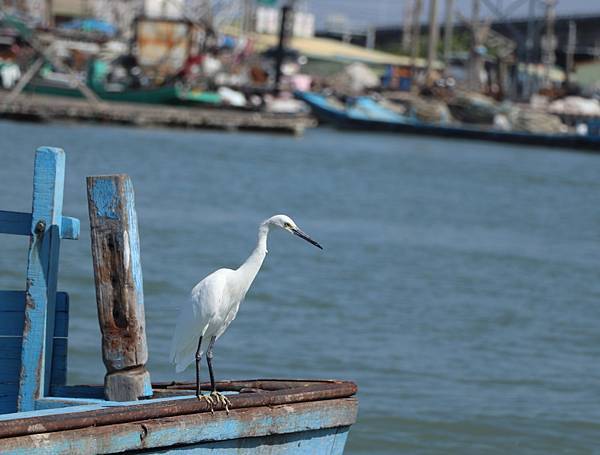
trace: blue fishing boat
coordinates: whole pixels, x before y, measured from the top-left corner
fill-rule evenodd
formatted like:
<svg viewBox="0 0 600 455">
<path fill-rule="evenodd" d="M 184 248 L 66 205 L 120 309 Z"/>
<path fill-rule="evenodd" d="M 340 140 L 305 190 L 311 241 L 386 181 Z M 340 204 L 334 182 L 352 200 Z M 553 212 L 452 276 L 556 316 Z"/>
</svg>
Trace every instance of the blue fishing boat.
<svg viewBox="0 0 600 455">
<path fill-rule="evenodd" d="M 44 147 L 37 150 L 35 159 L 32 213 L 0 211 L 0 233 L 30 237 L 25 291 L 0 291 L 0 452 L 4 454 L 117 453 L 136 451 L 163 453 L 342 454 L 350 427 L 357 417 L 356 385 L 349 381 L 280 379 L 217 382 L 217 390 L 230 398 L 229 411 L 218 404 L 212 410 L 207 401 L 195 398 L 195 383 L 152 383 L 145 366 L 148 356 L 146 342 L 139 240 L 132 183 L 126 175 L 88 177 L 87 184 L 95 279 L 103 358 L 107 371 L 103 385 L 68 385 L 66 381 L 69 308 L 72 304 L 67 293 L 57 291 L 59 252 L 62 239 L 78 239 L 80 221 L 62 214 L 65 155 L 61 149 Z"/>
<path fill-rule="evenodd" d="M 395 112 L 381 105 L 371 98 L 364 96 L 348 98 L 345 103 L 331 99 L 321 94 L 310 92 L 297 92 L 296 96 L 307 103 L 320 122 L 332 125 L 341 129 L 353 130 L 384 131 L 398 133 L 467 139 L 557 147 L 575 148 L 600 152 L 600 135 L 556 134 L 546 134 L 511 131 L 505 131 L 489 128 L 461 125 L 425 123 L 413 118 Z"/>
</svg>

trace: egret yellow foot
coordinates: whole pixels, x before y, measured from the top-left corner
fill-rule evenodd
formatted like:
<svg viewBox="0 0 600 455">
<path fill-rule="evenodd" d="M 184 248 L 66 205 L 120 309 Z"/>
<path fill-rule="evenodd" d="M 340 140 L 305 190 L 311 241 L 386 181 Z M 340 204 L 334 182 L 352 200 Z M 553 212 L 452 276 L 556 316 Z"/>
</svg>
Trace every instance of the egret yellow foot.
<svg viewBox="0 0 600 455">
<path fill-rule="evenodd" d="M 231 406 L 231 401 L 224 395 L 220 393 L 215 390 L 215 391 L 211 392 L 210 397 L 218 403 L 222 404 L 225 408 L 225 409 L 228 415 L 229 413 L 229 406 Z"/>
<path fill-rule="evenodd" d="M 207 402 L 210 408 L 211 413 L 214 414 L 214 406 L 216 402 L 214 396 L 213 398 L 212 394 L 208 395 L 197 394 L 196 396 L 198 400 Z"/>
</svg>

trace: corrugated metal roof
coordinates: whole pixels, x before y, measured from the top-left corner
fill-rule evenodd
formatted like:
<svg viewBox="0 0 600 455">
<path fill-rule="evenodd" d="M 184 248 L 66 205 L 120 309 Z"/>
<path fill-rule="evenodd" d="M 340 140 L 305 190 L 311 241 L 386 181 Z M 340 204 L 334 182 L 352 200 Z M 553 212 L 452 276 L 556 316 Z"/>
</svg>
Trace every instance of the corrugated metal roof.
<svg viewBox="0 0 600 455">
<path fill-rule="evenodd" d="M 388 64 L 395 65 L 410 65 L 410 58 L 406 56 L 402 56 L 381 51 L 369 49 L 335 40 L 317 37 L 310 38 L 292 37 L 289 42 L 289 46 L 297 50 L 308 57 L 323 60 L 352 62 L 357 61 L 368 64 L 373 64 L 384 65 Z M 252 37 L 255 41 L 255 47 L 259 50 L 263 50 L 277 45 L 278 37 L 274 35 L 258 34 L 253 34 Z M 424 67 L 426 63 L 425 59 L 419 58 L 416 62 L 417 67 Z M 435 63 L 435 68 L 442 68 L 443 64 L 439 61 Z"/>
</svg>

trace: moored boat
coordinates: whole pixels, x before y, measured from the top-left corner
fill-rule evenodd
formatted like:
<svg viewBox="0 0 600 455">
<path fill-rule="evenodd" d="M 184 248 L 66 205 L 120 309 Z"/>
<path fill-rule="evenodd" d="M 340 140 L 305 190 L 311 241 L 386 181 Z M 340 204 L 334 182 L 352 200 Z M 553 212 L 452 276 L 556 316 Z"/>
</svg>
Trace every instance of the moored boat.
<svg viewBox="0 0 600 455">
<path fill-rule="evenodd" d="M 155 104 L 178 104 L 180 97 L 180 90 L 176 83 L 169 83 L 161 86 L 149 87 L 128 87 L 118 84 L 111 84 L 106 82 L 106 69 L 103 62 L 95 61 L 90 64 L 85 83 L 101 100 L 124 102 Z M 25 91 L 32 93 L 77 98 L 84 98 L 83 94 L 70 78 L 62 78 L 38 77 L 26 85 Z"/>
<path fill-rule="evenodd" d="M 367 96 L 350 98 L 344 103 L 314 92 L 299 92 L 295 95 L 310 106 L 313 113 L 322 123 L 329 124 L 341 129 L 377 131 L 384 131 L 398 133 L 447 137 L 465 139 L 472 139 L 488 141 L 583 149 L 600 152 L 600 136 L 590 134 L 586 135 L 572 134 L 542 134 L 514 131 L 508 131 L 464 125 L 424 123 L 412 118 L 395 112 L 380 105 L 374 100 Z"/>
</svg>

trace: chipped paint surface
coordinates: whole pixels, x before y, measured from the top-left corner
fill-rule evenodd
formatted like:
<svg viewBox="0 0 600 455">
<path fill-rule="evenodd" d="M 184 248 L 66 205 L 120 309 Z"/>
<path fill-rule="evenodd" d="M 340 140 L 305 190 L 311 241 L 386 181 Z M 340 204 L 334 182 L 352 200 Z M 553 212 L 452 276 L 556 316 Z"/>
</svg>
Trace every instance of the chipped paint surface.
<svg viewBox="0 0 600 455">
<path fill-rule="evenodd" d="M 145 327 L 143 289 L 137 221 L 132 183 L 128 175 L 119 175 L 93 176 L 87 178 L 88 200 L 98 313 L 102 336 L 103 361 L 107 369 L 104 392 L 108 399 L 116 401 L 128 401 L 144 396 L 151 396 L 152 392 L 149 373 L 144 369 L 148 358 Z"/>
<path fill-rule="evenodd" d="M 49 393 L 50 385 L 63 385 L 66 375 L 66 332 L 68 305 L 66 294 L 56 294 L 60 238 L 78 238 L 80 227 L 79 220 L 62 216 L 62 204 L 65 169 L 65 154 L 60 148 L 42 147 L 36 151 L 34 169 L 32 213 L 0 211 L 0 233 L 26 236 L 30 237 L 27 268 L 26 291 L 0 291 L 0 337 L 2 344 L 0 351 L 0 412 L 15 412 L 18 406 L 20 410 L 34 409 L 36 400 Z"/>
<path fill-rule="evenodd" d="M 138 421 L 86 427 L 68 431 L 53 431 L 18 437 L 0 439 L 5 453 L 23 454 L 39 445 L 43 441 L 44 453 L 52 454 L 63 453 L 111 453 L 135 450 L 146 450 L 150 452 L 171 453 L 205 453 L 289 454 L 322 453 L 336 455 L 342 453 L 350 426 L 355 422 L 357 413 L 357 400 L 353 398 L 295 403 L 282 406 L 267 406 L 232 410 L 229 415 L 219 411 L 213 415 L 209 412 L 176 415 L 168 418 L 145 419 Z"/>
<path fill-rule="evenodd" d="M 96 209 L 96 213 L 98 217 L 103 217 L 111 219 L 117 219 L 117 203 L 118 203 L 116 187 L 114 182 L 108 179 L 98 179 L 93 188 L 93 198 Z"/>
<path fill-rule="evenodd" d="M 49 392 L 53 344 L 55 307 L 59 249 L 60 245 L 60 227 L 62 223 L 62 211 L 65 165 L 65 154 L 61 149 L 42 147 L 36 151 L 34 170 L 33 195 L 31 225 L 31 238 L 28 257 L 25 317 L 21 355 L 21 368 L 19 376 L 19 389 L 17 399 L 18 410 L 25 411 L 35 409 L 35 400 Z"/>
</svg>

